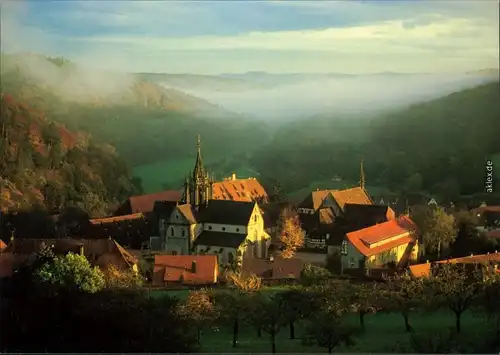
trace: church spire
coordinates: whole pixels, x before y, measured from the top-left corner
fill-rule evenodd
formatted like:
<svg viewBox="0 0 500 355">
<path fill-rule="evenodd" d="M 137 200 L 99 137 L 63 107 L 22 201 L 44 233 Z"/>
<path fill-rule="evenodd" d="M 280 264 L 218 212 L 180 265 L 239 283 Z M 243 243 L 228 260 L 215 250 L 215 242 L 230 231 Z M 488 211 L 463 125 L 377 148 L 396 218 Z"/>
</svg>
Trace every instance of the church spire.
<svg viewBox="0 0 500 355">
<path fill-rule="evenodd" d="M 365 187 L 365 180 L 364 167 L 363 165 L 364 161 L 362 158 L 360 165 L 360 186 L 363 190 Z"/>
<path fill-rule="evenodd" d="M 196 180 L 197 177 L 202 177 L 204 171 L 203 164 L 201 156 L 201 141 L 200 136 L 198 133 L 197 138 L 196 146 L 197 154 L 195 166 L 193 172 L 193 176 Z"/>
</svg>

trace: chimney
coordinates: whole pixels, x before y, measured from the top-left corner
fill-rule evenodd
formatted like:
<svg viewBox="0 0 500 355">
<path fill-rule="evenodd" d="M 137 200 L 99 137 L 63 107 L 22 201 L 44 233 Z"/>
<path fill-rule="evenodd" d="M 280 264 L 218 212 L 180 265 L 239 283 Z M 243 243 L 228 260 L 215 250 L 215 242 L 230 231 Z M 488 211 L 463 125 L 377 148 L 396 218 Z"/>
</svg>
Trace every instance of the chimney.
<svg viewBox="0 0 500 355">
<path fill-rule="evenodd" d="M 474 256 L 472 252 L 470 255 L 472 258 Z"/>
<path fill-rule="evenodd" d="M 231 177 L 231 181 L 232 179 L 233 181 L 236 180 L 236 175 L 234 172 Z"/>
<path fill-rule="evenodd" d="M 80 245 L 80 255 L 83 256 L 84 256 L 84 246 L 82 245 Z"/>
<path fill-rule="evenodd" d="M 192 268 L 192 273 L 196 273 L 197 272 L 197 268 L 196 261 L 192 261 L 192 265 L 191 270 Z"/>
<path fill-rule="evenodd" d="M 429 260 L 426 260 L 427 265 L 429 262 Z"/>
</svg>

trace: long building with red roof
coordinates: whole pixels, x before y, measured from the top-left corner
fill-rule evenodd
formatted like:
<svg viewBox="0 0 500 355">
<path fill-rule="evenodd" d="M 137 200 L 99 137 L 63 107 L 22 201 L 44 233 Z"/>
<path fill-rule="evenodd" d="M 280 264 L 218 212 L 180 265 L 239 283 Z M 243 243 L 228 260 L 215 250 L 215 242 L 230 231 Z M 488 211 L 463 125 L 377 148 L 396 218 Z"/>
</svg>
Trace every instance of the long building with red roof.
<svg viewBox="0 0 500 355">
<path fill-rule="evenodd" d="M 394 219 L 352 232 L 346 234 L 341 246 L 341 260 L 343 269 L 385 267 L 392 263 L 399 268 L 406 267 L 410 260 L 417 260 L 418 252 L 418 243 L 416 235 L 416 227 L 413 221 L 407 216 L 403 216 L 397 219 Z"/>
</svg>

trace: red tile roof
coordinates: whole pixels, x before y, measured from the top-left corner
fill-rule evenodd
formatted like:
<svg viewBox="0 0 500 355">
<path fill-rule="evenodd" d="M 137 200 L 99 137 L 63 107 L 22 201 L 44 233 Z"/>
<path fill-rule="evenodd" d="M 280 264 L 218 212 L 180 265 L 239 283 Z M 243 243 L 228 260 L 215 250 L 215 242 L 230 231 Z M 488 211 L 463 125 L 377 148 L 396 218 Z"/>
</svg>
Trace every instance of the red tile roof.
<svg viewBox="0 0 500 355">
<path fill-rule="evenodd" d="M 130 197 L 129 200 L 132 213 L 147 213 L 153 211 L 154 205 L 156 201 L 180 201 L 182 197 L 182 192 L 174 190 L 168 190 L 166 191 L 144 195 Z"/>
<path fill-rule="evenodd" d="M 345 204 L 373 204 L 372 200 L 366 191 L 366 190 L 360 187 L 355 187 L 343 190 L 321 190 L 313 191 L 310 195 L 306 197 L 303 202 L 299 204 L 299 207 L 305 208 L 309 208 L 317 210 L 330 193 L 343 211 Z"/>
<path fill-rule="evenodd" d="M 417 264 L 409 266 L 410 273 L 415 277 L 422 277 L 430 275 L 431 267 L 431 263 L 424 263 L 422 264 Z"/>
<path fill-rule="evenodd" d="M 213 255 L 201 255 L 197 256 L 193 255 L 155 255 L 154 276 L 153 282 L 158 285 L 171 282 L 180 282 L 182 278 L 182 284 L 202 285 L 213 284 L 217 282 L 218 274 L 218 265 L 217 256 Z M 193 262 L 196 266 L 196 271 L 193 270 Z"/>
<path fill-rule="evenodd" d="M 264 188 L 257 179 L 253 178 L 243 179 L 238 179 L 227 179 L 213 184 L 213 199 L 220 200 L 229 200 L 246 202 L 250 202 L 262 199 L 266 201 L 269 199 L 268 195 Z"/>
<path fill-rule="evenodd" d="M 133 213 L 135 214 L 130 214 L 121 216 L 109 217 L 104 218 L 92 219 L 90 221 L 91 224 L 110 223 L 111 223 L 130 220 L 136 220 L 141 218 L 145 218 L 144 214 L 140 213 Z"/>
<path fill-rule="evenodd" d="M 363 204 L 368 205 L 373 204 L 372 200 L 366 191 L 366 190 L 360 187 L 355 187 L 349 189 L 332 191 L 332 194 L 340 208 L 343 210 L 345 204 L 349 203 L 350 204 Z"/>
<path fill-rule="evenodd" d="M 359 252 L 366 256 L 372 256 L 391 249 L 395 247 L 409 243 L 415 242 L 415 236 L 411 233 L 416 229 L 415 225 L 408 217 L 404 216 L 396 220 L 392 220 L 366 228 L 353 232 L 347 233 L 346 236 L 349 241 Z M 398 238 L 370 248 L 369 246 L 397 236 Z"/>
<path fill-rule="evenodd" d="M 7 246 L 7 245 L 4 241 L 0 239 L 0 251 L 6 248 Z"/>
</svg>

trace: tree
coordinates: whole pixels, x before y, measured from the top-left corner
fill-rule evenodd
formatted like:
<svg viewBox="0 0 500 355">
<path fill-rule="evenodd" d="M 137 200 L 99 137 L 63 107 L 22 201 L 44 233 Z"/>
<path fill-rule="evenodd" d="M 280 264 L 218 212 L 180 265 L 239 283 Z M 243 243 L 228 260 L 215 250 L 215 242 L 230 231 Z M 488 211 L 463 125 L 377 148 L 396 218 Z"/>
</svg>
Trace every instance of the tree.
<svg viewBox="0 0 500 355">
<path fill-rule="evenodd" d="M 225 324 L 231 324 L 233 333 L 232 342 L 233 347 L 237 346 L 240 323 L 245 320 L 248 314 L 250 298 L 248 293 L 237 291 L 239 290 L 233 290 L 229 291 L 221 291 L 215 293 L 215 304 L 219 318 Z"/>
<path fill-rule="evenodd" d="M 249 304 L 250 294 L 258 291 L 261 287 L 261 279 L 253 274 L 249 275 L 245 275 L 240 272 L 231 271 L 227 273 L 226 277 L 233 290 L 229 292 L 219 292 L 215 294 L 215 302 L 220 318 L 229 322 L 233 325 L 233 347 L 237 347 L 237 342 L 240 322 L 244 320 L 249 308 Z"/>
<path fill-rule="evenodd" d="M 279 240 L 281 245 L 281 249 L 280 256 L 283 258 L 292 258 L 297 250 L 304 245 L 304 233 L 301 227 L 300 220 L 298 214 L 289 207 L 283 209 L 280 215 L 279 224 L 280 237 Z"/>
<path fill-rule="evenodd" d="M 295 323 L 299 320 L 304 318 L 312 312 L 309 306 L 310 299 L 309 294 L 298 288 L 294 288 L 277 294 L 277 297 L 281 298 L 283 305 L 284 311 L 283 309 L 284 316 L 289 325 L 290 335 L 290 339 L 295 339 Z"/>
<path fill-rule="evenodd" d="M 405 324 L 405 328 L 407 332 L 411 332 L 412 328 L 409 321 L 409 316 L 411 312 L 421 305 L 424 300 L 424 293 L 425 289 L 424 280 L 412 278 L 409 273 L 397 275 L 387 278 L 384 301 L 385 301 L 385 309 L 398 312 L 403 316 Z"/>
<path fill-rule="evenodd" d="M 347 346 L 353 344 L 352 337 L 355 332 L 353 328 L 347 327 L 342 324 L 342 316 L 349 311 L 341 302 L 332 302 L 324 303 L 323 307 L 310 318 L 307 324 L 305 334 L 303 341 L 306 345 L 316 344 L 327 349 L 328 353 L 332 353 L 333 349 L 341 343 L 345 343 Z"/>
<path fill-rule="evenodd" d="M 182 314 L 193 322 L 196 328 L 196 334 L 197 344 L 200 344 L 201 334 L 202 329 L 213 322 L 217 317 L 217 310 L 213 301 L 212 295 L 206 290 L 201 290 L 197 291 L 190 291 L 186 301 L 182 308 Z"/>
<path fill-rule="evenodd" d="M 111 264 L 104 273 L 106 287 L 111 288 L 135 288 L 143 286 L 144 281 L 143 277 L 139 274 L 130 269 L 122 270 Z"/>
<path fill-rule="evenodd" d="M 382 288 L 381 284 L 375 282 L 370 284 L 354 284 L 346 282 L 344 287 L 342 289 L 345 296 L 347 305 L 350 305 L 350 309 L 359 314 L 359 320 L 362 330 L 365 330 L 364 317 L 368 314 L 374 314 L 380 310 L 380 301 L 382 297 Z"/>
<path fill-rule="evenodd" d="M 231 285 L 235 288 L 240 292 L 253 292 L 257 291 L 261 288 L 262 284 L 262 280 L 254 274 L 245 275 L 240 272 L 229 271 L 226 275 L 226 277 L 230 285 Z"/>
<path fill-rule="evenodd" d="M 327 269 L 320 266 L 315 265 L 311 264 L 306 264 L 301 272 L 301 276 L 300 281 L 303 286 L 309 286 L 321 284 L 330 278 L 331 274 Z"/>
<path fill-rule="evenodd" d="M 437 273 L 430 278 L 436 301 L 445 305 L 456 315 L 456 330 L 459 334 L 461 330 L 461 316 L 463 312 L 469 309 L 474 299 L 479 295 L 482 285 L 482 274 L 481 266 L 473 265 L 453 264 L 448 262 L 444 264 L 440 264 Z"/>
<path fill-rule="evenodd" d="M 251 302 L 252 302 L 251 315 L 251 321 L 257 328 L 262 329 L 265 333 L 269 334 L 271 339 L 272 353 L 276 353 L 276 336 L 280 330 L 287 322 L 287 320 L 284 314 L 284 301 L 277 294 L 265 295 L 259 292 L 253 295 Z"/>
<path fill-rule="evenodd" d="M 426 250 L 430 252 L 436 252 L 439 259 L 441 253 L 442 247 L 451 245 L 455 241 L 457 234 L 457 230 L 455 226 L 455 218 L 451 215 L 447 214 L 442 207 L 428 207 L 422 211 L 414 214 L 413 218 L 419 229 Z"/>
<path fill-rule="evenodd" d="M 500 336 L 500 278 L 497 274 L 493 274 L 484 281 L 483 291 L 480 295 L 478 304 L 480 309 L 485 312 L 490 320 L 494 321 L 495 327 L 495 334 L 497 338 Z"/>
<path fill-rule="evenodd" d="M 40 281 L 54 285 L 69 290 L 75 289 L 83 292 L 92 293 L 100 291 L 105 285 L 105 281 L 103 273 L 96 267 L 92 267 L 87 259 L 82 255 L 69 253 L 62 257 L 55 256 L 53 261 L 46 263 L 39 268 L 36 273 Z"/>
</svg>

